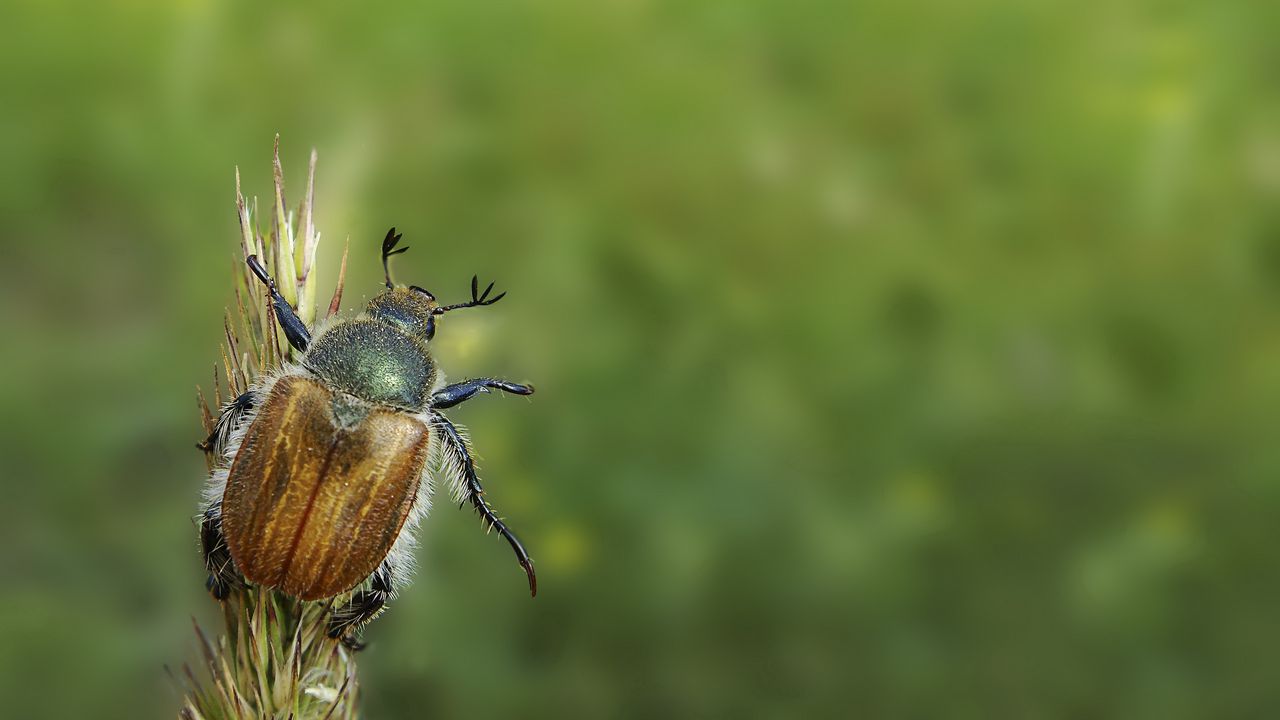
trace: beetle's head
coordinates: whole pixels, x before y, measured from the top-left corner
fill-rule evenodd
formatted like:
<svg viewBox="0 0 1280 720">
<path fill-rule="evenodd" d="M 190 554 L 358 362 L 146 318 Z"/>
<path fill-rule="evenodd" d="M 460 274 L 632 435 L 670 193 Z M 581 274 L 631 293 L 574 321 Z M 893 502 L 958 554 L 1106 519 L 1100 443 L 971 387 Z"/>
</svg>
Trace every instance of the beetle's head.
<svg viewBox="0 0 1280 720">
<path fill-rule="evenodd" d="M 410 334 L 429 340 L 434 336 L 435 328 L 434 316 L 440 314 L 439 306 L 433 294 L 419 286 L 397 287 L 391 280 L 388 263 L 389 257 L 408 251 L 408 246 L 396 248 L 403 235 L 396 233 L 394 226 L 387 234 L 382 245 L 382 258 L 387 289 L 371 299 L 366 307 L 366 314 L 373 318 L 398 326 Z"/>
<path fill-rule="evenodd" d="M 366 314 L 371 317 L 400 327 L 410 334 L 429 340 L 434 336 L 438 303 L 431 293 L 417 286 L 389 288 L 373 297 L 366 306 Z"/>
<path fill-rule="evenodd" d="M 366 315 L 399 326 L 411 334 L 430 340 L 434 336 L 436 325 L 434 317 L 456 309 L 492 305 L 506 296 L 504 291 L 490 298 L 494 285 L 492 281 L 481 293 L 478 284 L 478 277 L 472 276 L 470 301 L 443 306 L 438 304 L 433 294 L 419 286 L 397 287 L 391 280 L 388 261 L 391 256 L 405 252 L 409 247 L 396 248 L 401 237 L 393 226 L 385 237 L 382 247 L 382 259 L 387 290 L 374 297 L 366 307 Z"/>
</svg>

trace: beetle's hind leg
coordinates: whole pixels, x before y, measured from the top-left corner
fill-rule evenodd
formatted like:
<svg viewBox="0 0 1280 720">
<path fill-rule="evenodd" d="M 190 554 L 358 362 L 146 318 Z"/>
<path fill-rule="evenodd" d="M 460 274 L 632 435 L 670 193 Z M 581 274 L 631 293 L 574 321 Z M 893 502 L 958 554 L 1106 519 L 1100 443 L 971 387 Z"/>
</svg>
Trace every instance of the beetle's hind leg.
<svg viewBox="0 0 1280 720">
<path fill-rule="evenodd" d="M 220 506 L 212 506 L 202 514 L 200 522 L 200 540 L 205 566 L 209 573 L 206 583 L 206 587 L 214 598 L 220 601 L 227 599 L 231 589 L 244 586 L 244 581 L 235 566 L 222 531 L 220 511 Z"/>
<path fill-rule="evenodd" d="M 255 404 L 254 396 L 252 391 L 246 391 L 225 406 L 222 410 L 212 430 L 207 438 L 195 446 L 206 453 L 212 452 L 216 458 L 221 459 L 233 431 L 238 428 L 246 413 L 253 409 Z"/>
<path fill-rule="evenodd" d="M 199 530 L 202 555 L 208 574 L 205 586 L 214 598 L 221 601 L 227 598 L 232 588 L 243 587 L 245 583 L 234 564 L 222 529 L 221 502 L 217 499 L 210 502 L 199 517 Z M 215 481 L 225 470 L 224 465 L 229 461 L 224 456 L 233 434 L 245 421 L 249 412 L 256 406 L 253 391 L 247 391 L 223 407 L 215 426 L 206 440 L 197 444 L 198 448 L 213 455 L 219 468 L 210 480 L 210 488 L 218 488 L 217 497 L 221 495 L 220 486 Z"/>
<path fill-rule="evenodd" d="M 460 494 L 463 501 L 470 501 L 488 530 L 496 530 L 510 545 L 527 577 L 531 596 L 536 596 L 537 586 L 533 562 L 519 540 L 497 515 L 484 497 L 485 492 L 481 484 L 467 443 L 453 424 L 441 413 L 431 412 L 432 425 L 438 430 L 446 462 L 446 470 L 460 485 Z"/>
<path fill-rule="evenodd" d="M 388 561 L 384 561 L 371 577 L 368 588 L 355 591 L 346 603 L 332 611 L 329 618 L 327 634 L 332 638 L 338 639 L 349 649 L 355 651 L 363 649 L 365 645 L 358 637 L 359 630 L 382 612 L 393 595 L 392 581 L 393 573 Z"/>
</svg>

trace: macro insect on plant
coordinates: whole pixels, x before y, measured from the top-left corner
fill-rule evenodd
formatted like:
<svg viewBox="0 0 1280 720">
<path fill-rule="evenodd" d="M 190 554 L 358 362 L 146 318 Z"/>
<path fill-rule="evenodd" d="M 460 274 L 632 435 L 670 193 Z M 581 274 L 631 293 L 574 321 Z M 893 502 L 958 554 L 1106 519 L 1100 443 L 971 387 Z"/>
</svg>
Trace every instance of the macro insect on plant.
<svg viewBox="0 0 1280 720">
<path fill-rule="evenodd" d="M 466 436 L 441 412 L 491 389 L 530 396 L 533 386 L 486 377 L 445 385 L 429 348 L 440 318 L 449 312 L 495 304 L 505 293 L 491 297 L 492 283 L 482 291 L 473 276 L 470 301 L 441 306 L 433 294 L 418 286 L 396 286 L 391 279 L 388 258 L 409 248 L 396 248 L 401 238 L 392 227 L 381 244 L 386 287 L 355 317 L 308 329 L 254 254 L 245 262 L 267 290 L 274 313 L 289 344 L 301 354 L 299 360 L 263 377 L 223 408 L 203 447 L 218 459 L 205 489 L 199 529 L 209 591 L 220 600 L 245 583 L 276 589 L 305 601 L 346 597 L 331 608 L 326 632 L 352 649 L 361 647 L 357 634 L 408 579 L 416 527 L 430 509 L 432 469 L 443 475 L 460 503 L 471 503 L 488 530 L 496 530 L 509 544 L 527 576 L 531 596 L 537 594 L 533 560 L 486 500 Z"/>
</svg>

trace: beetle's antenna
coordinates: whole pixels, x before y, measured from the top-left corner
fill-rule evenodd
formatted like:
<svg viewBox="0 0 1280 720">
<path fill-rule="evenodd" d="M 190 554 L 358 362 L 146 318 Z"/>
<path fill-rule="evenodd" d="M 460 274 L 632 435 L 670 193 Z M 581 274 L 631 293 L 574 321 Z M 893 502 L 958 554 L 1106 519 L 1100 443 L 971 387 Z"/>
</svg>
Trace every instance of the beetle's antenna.
<svg viewBox="0 0 1280 720">
<path fill-rule="evenodd" d="M 390 276 L 388 259 L 393 255 L 399 254 L 407 251 L 410 247 L 406 246 L 398 249 L 395 249 L 402 237 L 402 234 L 397 234 L 394 226 L 388 232 L 382 243 L 382 261 L 384 268 L 384 274 L 386 286 L 389 290 L 394 287 Z"/>
<path fill-rule="evenodd" d="M 506 295 L 505 291 L 492 298 L 487 298 L 494 287 L 493 281 L 488 285 L 482 293 L 479 292 L 478 283 L 478 276 L 473 275 L 471 283 L 471 292 L 472 298 L 470 301 L 436 308 L 433 313 L 439 315 L 453 310 L 465 308 L 491 305 L 499 301 Z"/>
</svg>

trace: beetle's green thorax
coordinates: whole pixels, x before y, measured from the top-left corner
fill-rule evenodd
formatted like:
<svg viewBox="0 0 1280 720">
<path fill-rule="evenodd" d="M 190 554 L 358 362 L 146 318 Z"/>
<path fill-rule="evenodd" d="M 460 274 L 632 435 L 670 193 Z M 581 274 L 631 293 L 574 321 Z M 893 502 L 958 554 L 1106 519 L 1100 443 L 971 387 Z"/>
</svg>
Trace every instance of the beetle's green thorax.
<svg viewBox="0 0 1280 720">
<path fill-rule="evenodd" d="M 303 360 L 304 365 L 333 387 L 370 402 L 413 410 L 426 408 L 436 377 L 436 369 L 424 338 L 409 333 L 403 324 L 388 321 L 385 315 L 370 314 L 337 324 L 326 331 L 313 341 Z"/>
<path fill-rule="evenodd" d="M 424 291 L 412 288 L 398 287 L 385 290 L 372 298 L 366 306 L 365 316 L 389 323 L 398 327 L 408 334 L 430 340 L 435 330 L 435 312 L 438 306 L 434 297 Z"/>
</svg>

